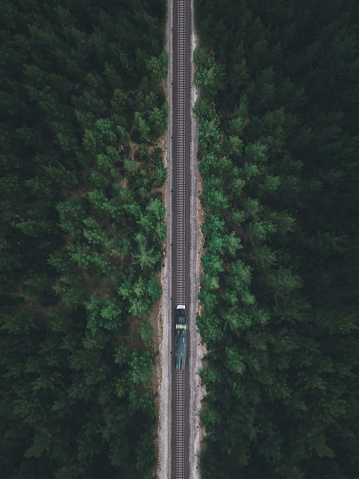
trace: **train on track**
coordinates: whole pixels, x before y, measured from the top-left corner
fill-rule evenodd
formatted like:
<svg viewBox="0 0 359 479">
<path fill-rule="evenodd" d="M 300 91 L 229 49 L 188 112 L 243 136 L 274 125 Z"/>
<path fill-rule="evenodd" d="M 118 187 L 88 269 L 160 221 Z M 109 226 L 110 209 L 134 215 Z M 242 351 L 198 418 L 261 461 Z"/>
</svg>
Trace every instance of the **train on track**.
<svg viewBox="0 0 359 479">
<path fill-rule="evenodd" d="M 175 321 L 176 335 L 175 339 L 176 343 L 176 372 L 185 372 L 186 368 L 187 344 L 187 326 L 185 306 L 183 305 L 177 305 L 175 316 Z"/>
</svg>

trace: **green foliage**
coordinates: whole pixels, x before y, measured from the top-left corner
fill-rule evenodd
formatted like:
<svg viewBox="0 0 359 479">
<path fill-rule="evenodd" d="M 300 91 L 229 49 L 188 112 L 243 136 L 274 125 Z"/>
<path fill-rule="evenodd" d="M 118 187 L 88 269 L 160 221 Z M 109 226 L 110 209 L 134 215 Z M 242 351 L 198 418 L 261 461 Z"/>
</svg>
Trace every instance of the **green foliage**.
<svg viewBox="0 0 359 479">
<path fill-rule="evenodd" d="M 358 475 L 358 364 L 357 295 L 358 287 L 357 222 L 358 176 L 354 172 L 357 161 L 354 152 L 358 145 L 358 97 L 353 72 L 357 67 L 358 25 L 358 5 L 354 2 L 293 2 L 220 2 L 195 0 L 197 28 L 204 48 L 195 52 L 196 81 L 201 93 L 193 110 L 199 122 L 200 169 L 203 184 L 202 201 L 205 213 L 202 229 L 205 238 L 199 299 L 203 307 L 197 326 L 208 351 L 201 377 L 206 389 L 201 416 L 206 432 L 201 455 L 202 478 L 289 478 L 314 479 L 319 477 L 352 479 Z"/>
<path fill-rule="evenodd" d="M 146 320 L 142 322 L 139 328 L 139 333 L 141 337 L 141 339 L 145 342 L 149 342 L 153 336 L 154 333 L 153 328 L 149 321 L 146 321 Z"/>
<path fill-rule="evenodd" d="M 162 134 L 165 130 L 167 125 L 168 107 L 167 103 L 165 102 L 162 107 L 161 109 L 157 108 L 157 107 L 148 113 L 148 117 L 151 127 L 152 131 L 153 131 L 155 136 L 161 136 Z"/>
<path fill-rule="evenodd" d="M 76 198 L 68 200 L 67 202 L 57 203 L 56 208 L 59 213 L 60 217 L 59 218 L 61 229 L 72 236 L 77 236 L 82 234 L 82 221 L 86 216 L 87 209 L 87 205 L 85 200 L 81 198 Z"/>
<path fill-rule="evenodd" d="M 130 479 L 150 477 L 155 461 L 154 433 L 155 411 L 152 378 L 154 361 L 153 332 L 147 318 L 161 294 L 161 285 L 153 276 L 161 268 L 165 230 L 163 205 L 153 189 L 162 186 L 166 176 L 161 150 L 148 151 L 147 144 L 137 149 L 138 125 L 146 143 L 155 142 L 166 127 L 167 109 L 161 82 L 166 73 L 168 59 L 162 45 L 165 11 L 163 0 L 103 2 L 22 2 L 3 2 L 1 79 L 2 83 L 2 102 L 0 131 L 2 150 L 0 157 L 2 198 L 0 204 L 2 242 L 0 252 L 0 285 L 3 307 L 0 315 L 1 383 L 0 389 L 1 477 L 7 479 L 122 477 Z M 134 157 L 136 150 L 140 150 L 141 161 Z"/>
<path fill-rule="evenodd" d="M 206 51 L 197 48 L 194 53 L 194 60 L 196 67 L 195 79 L 198 86 L 202 91 L 205 97 L 209 99 L 213 98 L 223 86 L 224 74 L 223 68 L 215 62 L 213 55 L 209 55 Z"/>
<path fill-rule="evenodd" d="M 147 61 L 146 66 L 148 72 L 152 81 L 156 85 L 166 78 L 167 74 L 168 60 L 168 56 L 167 52 L 163 51 L 159 57 L 153 57 Z"/>
<path fill-rule="evenodd" d="M 146 122 L 146 121 L 142 116 L 140 112 L 136 112 L 134 117 L 135 121 L 135 124 L 139 134 L 139 138 L 141 142 L 149 142 L 150 138 L 150 127 Z"/>
<path fill-rule="evenodd" d="M 99 298 L 93 295 L 91 295 L 89 303 L 86 304 L 86 308 L 88 313 L 88 321 L 87 326 L 91 331 L 95 335 L 98 328 L 103 327 L 104 329 L 116 331 L 121 324 L 122 312 L 120 307 L 114 300 L 110 300 L 105 298 Z"/>
</svg>

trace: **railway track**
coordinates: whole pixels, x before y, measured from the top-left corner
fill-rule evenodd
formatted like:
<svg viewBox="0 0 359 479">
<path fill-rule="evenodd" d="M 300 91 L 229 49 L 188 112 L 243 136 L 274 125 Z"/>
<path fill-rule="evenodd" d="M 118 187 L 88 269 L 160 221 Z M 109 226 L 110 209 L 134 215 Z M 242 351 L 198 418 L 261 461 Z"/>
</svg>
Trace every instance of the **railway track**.
<svg viewBox="0 0 359 479">
<path fill-rule="evenodd" d="M 176 377 L 177 389 L 177 409 L 176 414 L 177 436 L 176 468 L 176 479 L 185 479 L 185 458 L 186 454 L 185 445 L 185 422 L 187 419 L 185 416 L 185 401 L 186 397 L 185 378 L 185 374 L 177 373 Z"/>
<path fill-rule="evenodd" d="M 197 372 L 199 364 L 197 345 L 200 341 L 195 326 L 195 319 L 198 308 L 198 225 L 197 221 L 198 181 L 198 172 L 196 160 L 197 146 L 197 130 L 192 114 L 195 92 L 192 86 L 193 80 L 192 58 L 194 45 L 193 26 L 193 0 L 169 0 L 168 31 L 169 72 L 168 77 L 168 92 L 169 116 L 167 138 L 167 184 L 166 197 L 167 225 L 166 266 L 164 274 L 164 295 L 161 351 L 160 416 L 159 427 L 160 445 L 158 471 L 159 479 L 199 479 L 197 451 L 199 446 L 199 423 L 197 413 L 199 406 L 199 385 Z M 176 355 L 179 333 L 177 309 L 178 304 L 186 310 L 186 356 L 183 364 L 182 360 L 176 364 Z M 185 366 L 185 371 L 177 371 Z"/>
<path fill-rule="evenodd" d="M 186 245 L 186 105 L 186 22 L 186 0 L 177 0 L 178 4 L 178 15 L 177 58 L 178 62 L 177 75 L 177 173 L 176 189 L 177 199 L 176 211 L 177 219 L 177 303 L 185 304 L 186 296 L 185 292 L 186 270 L 186 266 L 185 261 L 186 257 L 186 253 L 185 249 Z"/>
<path fill-rule="evenodd" d="M 172 161 L 172 230 L 173 253 L 172 273 L 171 338 L 172 348 L 172 426 L 171 479 L 189 479 L 189 402 L 190 388 L 188 366 L 186 372 L 175 372 L 174 363 L 176 347 L 174 333 L 174 314 L 177 304 L 185 305 L 189 312 L 190 294 L 190 260 L 189 256 L 190 246 L 190 166 L 191 116 L 191 100 L 190 96 L 191 86 L 191 0 L 172 0 L 172 69 L 173 75 L 172 98 L 172 117 L 173 133 L 171 141 Z M 189 342 L 187 336 L 187 358 L 189 358 Z M 189 328 L 192 318 L 187 318 Z"/>
</svg>

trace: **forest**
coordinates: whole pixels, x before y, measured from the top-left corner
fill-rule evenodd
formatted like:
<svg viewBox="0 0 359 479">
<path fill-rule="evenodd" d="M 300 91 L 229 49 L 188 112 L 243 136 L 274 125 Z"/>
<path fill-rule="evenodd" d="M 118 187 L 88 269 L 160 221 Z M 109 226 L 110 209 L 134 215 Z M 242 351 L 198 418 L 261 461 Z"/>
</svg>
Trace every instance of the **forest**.
<svg viewBox="0 0 359 479">
<path fill-rule="evenodd" d="M 358 335 L 359 293 L 358 215 L 359 81 L 358 35 L 359 3 L 353 0 L 222 0 L 195 0 L 195 17 L 200 46 L 194 53 L 196 83 L 200 94 L 195 106 L 195 114 L 199 122 L 199 167 L 203 188 L 201 199 L 205 214 L 202 229 L 205 238 L 199 296 L 202 310 L 196 322 L 207 350 L 201 376 L 206 392 L 202 405 L 201 419 L 206 431 L 201 450 L 202 479 L 233 479 L 352 479 L 359 476 L 359 339 Z"/>
<path fill-rule="evenodd" d="M 0 465 L 2 479 L 149 478 L 155 462 L 155 395 L 152 373 L 157 352 L 149 317 L 154 304 L 162 294 L 158 273 L 161 269 L 166 231 L 162 190 L 166 177 L 160 139 L 167 126 L 167 110 L 162 81 L 166 77 L 168 59 L 163 47 L 166 5 L 164 0 L 76 0 L 1 0 L 1 91 L 1 179 L 0 210 L 1 216 L 0 281 L 1 309 L 0 332 Z"/>
</svg>

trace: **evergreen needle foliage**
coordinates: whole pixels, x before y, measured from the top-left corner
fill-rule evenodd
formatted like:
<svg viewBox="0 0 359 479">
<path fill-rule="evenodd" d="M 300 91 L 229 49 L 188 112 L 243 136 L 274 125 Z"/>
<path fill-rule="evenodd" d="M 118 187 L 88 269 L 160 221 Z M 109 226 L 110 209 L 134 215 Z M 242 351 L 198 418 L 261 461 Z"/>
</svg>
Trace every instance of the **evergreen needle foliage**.
<svg viewBox="0 0 359 479">
<path fill-rule="evenodd" d="M 207 348 L 206 366 L 200 374 L 206 388 L 201 418 L 206 430 L 201 458 L 202 478 L 221 479 L 352 479 L 359 476 L 359 432 L 358 241 L 358 145 L 359 107 L 358 82 L 358 3 L 352 0 L 236 1 L 194 0 L 201 46 L 195 53 L 196 79 L 201 95 L 194 108 L 199 122 L 199 167 L 203 182 L 205 253 L 203 258 L 200 299 L 204 311 L 196 322 Z"/>
<path fill-rule="evenodd" d="M 160 82 L 166 76 L 167 58 L 162 46 L 165 9 L 164 0 L 116 0 L 41 1 L 1 0 L 1 126 L 1 259 L 0 383 L 0 474 L 2 479 L 149 478 L 155 461 L 154 431 L 155 411 L 152 375 L 155 352 L 152 343 L 152 328 L 147 318 L 161 294 L 161 286 L 154 274 L 161 268 L 165 236 L 164 207 L 160 191 L 166 177 L 161 150 L 153 146 L 166 127 L 167 107 Z"/>
</svg>

